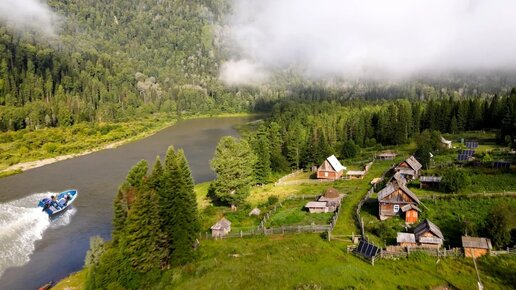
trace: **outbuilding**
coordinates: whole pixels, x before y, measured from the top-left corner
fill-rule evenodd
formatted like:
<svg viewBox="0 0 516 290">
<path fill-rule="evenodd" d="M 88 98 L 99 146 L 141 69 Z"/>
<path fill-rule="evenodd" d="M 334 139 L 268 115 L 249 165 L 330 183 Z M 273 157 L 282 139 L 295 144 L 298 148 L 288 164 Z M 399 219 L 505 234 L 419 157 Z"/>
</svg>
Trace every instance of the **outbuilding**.
<svg viewBox="0 0 516 290">
<path fill-rule="evenodd" d="M 324 213 L 329 212 L 329 209 L 326 202 L 314 201 L 309 201 L 305 206 L 309 211 L 311 213 Z"/>
<path fill-rule="evenodd" d="M 417 222 L 418 214 L 418 210 L 417 206 L 420 202 L 416 195 L 408 189 L 403 181 L 405 179 L 399 178 L 401 179 L 394 179 L 383 189 L 378 193 L 379 215 L 380 220 L 385 220 L 391 217 L 403 214 L 404 207 L 406 209 L 405 216 L 406 223 L 410 223 Z M 411 212 L 409 217 L 406 212 Z M 410 205 L 410 208 L 405 206 Z"/>
<path fill-rule="evenodd" d="M 419 176 L 422 166 L 419 162 L 414 156 L 411 156 L 402 162 L 396 167 L 395 166 L 395 171 L 403 175 L 407 180 L 411 180 L 416 178 Z"/>
<path fill-rule="evenodd" d="M 491 240 L 487 238 L 477 237 L 462 236 L 462 244 L 464 251 L 465 257 L 477 258 L 481 256 L 488 255 L 492 248 Z"/>
<path fill-rule="evenodd" d="M 224 217 L 221 219 L 215 224 L 211 227 L 212 235 L 212 237 L 216 237 L 215 238 L 219 237 L 223 237 L 227 235 L 231 230 L 231 222 Z"/>
<path fill-rule="evenodd" d="M 393 160 L 397 155 L 396 153 L 389 151 L 384 151 L 386 152 L 382 152 L 376 155 L 376 159 L 381 160 Z"/>
<path fill-rule="evenodd" d="M 399 232 L 397 234 L 397 242 L 398 246 L 403 247 L 415 247 L 417 246 L 415 236 L 413 233 L 409 233 Z"/>
<path fill-rule="evenodd" d="M 433 188 L 438 187 L 442 179 L 442 177 L 438 176 L 422 176 L 419 178 L 420 184 L 420 188 Z"/>
<path fill-rule="evenodd" d="M 425 220 L 414 228 L 414 234 L 418 243 L 421 247 L 430 248 L 439 248 L 443 245 L 444 238 L 440 228 L 426 218 Z"/>
<path fill-rule="evenodd" d="M 340 205 L 342 200 L 345 195 L 340 192 L 334 188 L 330 187 L 331 188 L 326 189 L 324 193 L 318 200 L 318 202 L 326 202 L 327 212 L 334 212 Z"/>
</svg>

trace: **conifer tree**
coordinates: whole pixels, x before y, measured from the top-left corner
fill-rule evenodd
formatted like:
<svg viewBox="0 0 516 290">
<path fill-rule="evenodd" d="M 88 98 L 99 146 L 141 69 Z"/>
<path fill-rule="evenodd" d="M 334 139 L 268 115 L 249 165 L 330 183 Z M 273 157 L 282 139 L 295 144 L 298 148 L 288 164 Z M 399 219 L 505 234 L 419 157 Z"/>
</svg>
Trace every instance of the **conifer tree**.
<svg viewBox="0 0 516 290">
<path fill-rule="evenodd" d="M 245 140 L 239 140 L 233 137 L 223 137 L 217 146 L 214 158 L 211 161 L 212 169 L 216 172 L 217 177 L 213 183 L 216 196 L 223 202 L 233 205 L 237 205 L 241 204 L 249 193 L 250 186 L 254 181 L 254 174 L 253 169 L 256 162 L 256 157 L 249 145 Z"/>
<path fill-rule="evenodd" d="M 270 146 L 268 138 L 266 133 L 265 126 L 261 126 L 258 131 L 255 141 L 255 152 L 257 159 L 255 170 L 256 182 L 259 183 L 264 184 L 269 182 L 271 173 L 270 154 Z"/>
</svg>

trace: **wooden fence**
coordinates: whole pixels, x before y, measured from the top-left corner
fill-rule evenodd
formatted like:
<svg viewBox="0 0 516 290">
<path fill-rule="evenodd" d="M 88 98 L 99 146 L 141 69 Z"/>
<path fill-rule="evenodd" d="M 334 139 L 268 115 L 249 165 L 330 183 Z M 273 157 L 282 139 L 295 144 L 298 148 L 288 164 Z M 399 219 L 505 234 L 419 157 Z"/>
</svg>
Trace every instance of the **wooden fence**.
<svg viewBox="0 0 516 290">
<path fill-rule="evenodd" d="M 304 171 L 301 169 L 294 171 L 291 173 L 280 178 L 274 185 L 282 185 L 286 180 L 287 179 L 298 174 L 302 173 Z"/>
<path fill-rule="evenodd" d="M 430 196 L 420 196 L 419 199 L 422 200 L 427 200 L 450 199 L 463 199 L 461 198 L 467 199 L 478 198 L 501 197 L 509 197 L 516 196 L 516 192 L 514 191 L 505 191 L 501 192 L 484 192 L 465 194 L 448 194 L 444 193 L 440 194 L 434 194 Z"/>
<path fill-rule="evenodd" d="M 407 257 L 415 253 L 424 253 L 431 256 L 444 257 L 460 257 L 464 255 L 462 248 L 441 249 L 421 248 L 406 248 L 406 251 L 393 251 L 381 250 L 380 254 L 380 258 L 389 259 L 394 259 L 403 257 Z"/>
<path fill-rule="evenodd" d="M 361 209 L 363 205 L 371 196 L 374 192 L 374 188 L 372 186 L 369 191 L 367 193 L 360 201 L 357 206 L 355 214 L 355 220 L 361 232 L 362 239 L 363 238 L 365 238 L 365 233 L 363 221 L 360 214 Z"/>
<path fill-rule="evenodd" d="M 508 248 L 505 250 L 495 251 L 491 251 L 490 254 L 495 256 L 504 255 L 516 255 L 516 248 Z"/>
</svg>

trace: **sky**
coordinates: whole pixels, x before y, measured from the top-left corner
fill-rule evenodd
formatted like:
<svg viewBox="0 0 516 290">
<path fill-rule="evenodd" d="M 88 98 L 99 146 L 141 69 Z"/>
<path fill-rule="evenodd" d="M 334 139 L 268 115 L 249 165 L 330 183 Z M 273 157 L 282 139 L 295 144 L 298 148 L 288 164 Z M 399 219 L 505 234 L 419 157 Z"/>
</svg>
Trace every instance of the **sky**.
<svg viewBox="0 0 516 290">
<path fill-rule="evenodd" d="M 58 24 L 61 18 L 55 13 L 51 9 L 46 3 L 45 1 L 33 0 L 0 0 L 0 21 L 2 24 L 13 28 L 20 32 L 29 31 L 34 31 L 42 33 L 46 36 L 51 37 L 57 35 Z"/>
<path fill-rule="evenodd" d="M 516 1 L 511 0 L 300 0 L 234 0 L 234 10 L 225 32 L 225 42 L 234 52 L 232 57 L 221 66 L 220 79 L 231 85 L 267 83 L 275 71 L 295 70 L 306 78 L 321 79 L 329 77 L 387 79 L 409 78 L 415 75 L 454 72 L 480 72 L 488 70 L 516 70 Z"/>
</svg>

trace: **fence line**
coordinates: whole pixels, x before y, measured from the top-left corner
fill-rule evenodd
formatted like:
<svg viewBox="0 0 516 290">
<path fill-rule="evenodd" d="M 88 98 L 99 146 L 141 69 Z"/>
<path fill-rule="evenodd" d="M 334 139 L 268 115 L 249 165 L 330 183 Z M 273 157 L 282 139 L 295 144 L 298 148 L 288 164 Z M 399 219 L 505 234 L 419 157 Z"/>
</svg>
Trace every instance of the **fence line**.
<svg viewBox="0 0 516 290">
<path fill-rule="evenodd" d="M 509 197 L 514 196 L 516 195 L 516 191 L 505 191 L 501 192 L 482 192 L 466 194 L 448 194 L 444 193 L 440 194 L 433 194 L 430 196 L 420 196 L 419 198 L 422 200 L 428 200 L 449 199 L 453 199 L 457 198 L 459 199 L 466 198 L 464 199 L 477 198 L 502 197 Z"/>
<path fill-rule="evenodd" d="M 301 169 L 297 169 L 299 170 L 294 171 L 289 174 L 282 177 L 276 182 L 275 181 L 274 185 L 280 185 L 285 182 L 285 180 L 293 176 L 303 172 L 303 170 Z"/>
</svg>

